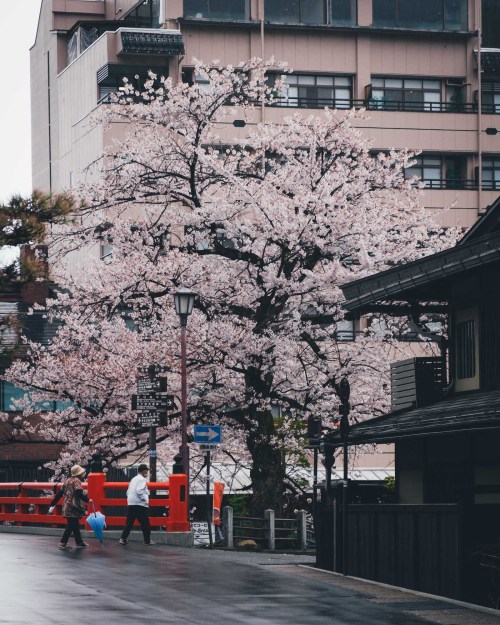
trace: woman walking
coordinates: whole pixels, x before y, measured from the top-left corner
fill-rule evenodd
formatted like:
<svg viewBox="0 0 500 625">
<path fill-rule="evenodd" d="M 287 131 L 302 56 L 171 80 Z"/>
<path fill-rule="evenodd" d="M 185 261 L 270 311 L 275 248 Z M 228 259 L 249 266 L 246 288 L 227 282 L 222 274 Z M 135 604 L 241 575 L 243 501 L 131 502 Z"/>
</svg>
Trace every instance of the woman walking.
<svg viewBox="0 0 500 625">
<path fill-rule="evenodd" d="M 63 486 L 54 497 L 47 512 L 51 514 L 59 500 L 63 497 L 62 514 L 67 519 L 67 526 L 62 536 L 58 547 L 65 550 L 69 539 L 72 534 L 75 539 L 77 548 L 87 547 L 89 545 L 83 541 L 80 530 L 80 520 L 86 513 L 86 508 L 85 503 L 92 503 L 92 500 L 87 497 L 87 493 L 83 490 L 82 481 L 85 475 L 85 469 L 78 465 L 74 465 L 71 469 L 71 477 L 66 479 Z"/>
</svg>

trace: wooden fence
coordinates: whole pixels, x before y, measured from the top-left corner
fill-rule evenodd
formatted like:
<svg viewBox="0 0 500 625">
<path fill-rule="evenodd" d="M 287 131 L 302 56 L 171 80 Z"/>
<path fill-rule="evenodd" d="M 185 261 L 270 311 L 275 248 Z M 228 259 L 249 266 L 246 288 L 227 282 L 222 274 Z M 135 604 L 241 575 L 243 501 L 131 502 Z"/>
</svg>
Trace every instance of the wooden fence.
<svg viewBox="0 0 500 625">
<path fill-rule="evenodd" d="M 227 506 L 223 508 L 223 532 L 224 538 L 223 543 L 225 547 L 231 548 L 238 542 L 244 540 L 254 540 L 260 548 L 274 550 L 306 550 L 308 529 L 305 511 L 298 511 L 296 517 L 287 519 L 276 518 L 274 510 L 266 510 L 263 518 L 251 517 L 234 517 L 232 507 Z"/>
</svg>

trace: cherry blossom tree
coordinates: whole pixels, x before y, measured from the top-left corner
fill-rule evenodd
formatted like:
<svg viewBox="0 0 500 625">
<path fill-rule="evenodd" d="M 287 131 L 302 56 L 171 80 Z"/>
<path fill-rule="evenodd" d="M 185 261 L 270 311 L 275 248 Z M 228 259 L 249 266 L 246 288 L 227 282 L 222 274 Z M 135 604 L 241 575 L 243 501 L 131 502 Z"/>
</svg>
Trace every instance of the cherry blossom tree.
<svg viewBox="0 0 500 625">
<path fill-rule="evenodd" d="M 72 223 L 54 235 L 51 245 L 58 262 L 60 294 L 49 306 L 47 314 L 62 323 L 56 340 L 48 347 L 32 344 L 30 359 L 14 364 L 7 378 L 34 390 L 30 402 L 49 396 L 65 402 L 57 411 L 43 413 L 42 433 L 66 443 L 66 458 L 79 458 L 98 448 L 111 463 L 146 448 L 147 438 L 129 404 L 138 367 L 154 363 L 168 366 L 169 391 L 179 394 L 179 328 L 171 294 L 181 285 L 199 294 L 188 328 L 189 423 L 221 423 L 224 427 L 224 448 L 235 460 L 250 459 L 254 513 L 281 508 L 287 463 L 299 450 L 308 416 L 320 417 L 330 426 L 338 414 L 340 380 L 347 375 L 351 385 L 351 415 L 354 420 L 375 416 L 388 408 L 384 384 L 388 366 L 384 341 L 369 331 L 360 332 L 355 341 L 343 341 L 344 316 L 340 284 L 436 251 L 452 243 L 448 234 L 440 232 L 420 204 L 418 186 L 404 177 L 411 154 L 406 152 L 371 153 L 369 142 L 351 124 L 363 111 L 320 110 L 315 116 L 292 114 L 280 123 L 256 123 L 260 105 L 273 106 L 273 93 L 285 88 L 279 80 L 270 88 L 265 79 L 273 64 L 254 59 L 235 68 L 197 65 L 196 73 L 204 82 L 190 85 L 151 75 L 143 94 L 126 84 L 123 93 L 101 106 L 94 121 L 118 137 L 88 172 L 95 180 L 80 189 Z M 160 455 L 168 456 L 179 444 L 179 413 L 173 413 L 171 422 L 158 430 Z M 91 250 L 105 240 L 113 251 L 103 262 Z M 76 250 L 88 252 L 79 271 L 69 261 Z M 234 119 L 246 120 L 245 134 L 235 136 Z M 28 427 L 26 417 L 18 427 Z"/>
</svg>

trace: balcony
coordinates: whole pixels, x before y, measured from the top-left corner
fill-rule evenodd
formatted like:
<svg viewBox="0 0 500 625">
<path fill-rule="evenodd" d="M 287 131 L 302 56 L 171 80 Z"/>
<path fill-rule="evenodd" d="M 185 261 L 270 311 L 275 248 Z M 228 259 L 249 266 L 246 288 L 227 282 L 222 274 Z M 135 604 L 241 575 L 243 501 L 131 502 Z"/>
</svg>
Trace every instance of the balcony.
<svg viewBox="0 0 500 625">
<path fill-rule="evenodd" d="M 478 184 L 476 180 L 470 179 L 428 179 L 422 178 L 421 181 L 425 185 L 425 189 L 455 190 L 478 190 Z M 483 182 L 483 189 L 491 188 L 484 185 Z M 500 182 L 498 187 L 500 189 Z"/>
<path fill-rule="evenodd" d="M 454 113 L 454 114 L 473 113 L 477 113 L 477 104 L 462 102 L 464 103 L 442 101 L 432 102 L 393 100 L 388 100 L 368 99 L 366 102 L 366 108 L 369 110 L 407 112 Z"/>
<path fill-rule="evenodd" d="M 323 109 L 326 107 L 339 109 L 362 108 L 372 111 L 404 112 L 441 113 L 468 114 L 477 113 L 477 104 L 473 103 L 428 102 L 388 101 L 372 100 L 374 99 L 363 100 L 336 98 L 324 98 L 294 96 L 290 97 L 275 97 L 272 106 L 294 108 Z M 496 112 L 500 113 L 500 107 L 496 107 L 499 109 Z"/>
</svg>

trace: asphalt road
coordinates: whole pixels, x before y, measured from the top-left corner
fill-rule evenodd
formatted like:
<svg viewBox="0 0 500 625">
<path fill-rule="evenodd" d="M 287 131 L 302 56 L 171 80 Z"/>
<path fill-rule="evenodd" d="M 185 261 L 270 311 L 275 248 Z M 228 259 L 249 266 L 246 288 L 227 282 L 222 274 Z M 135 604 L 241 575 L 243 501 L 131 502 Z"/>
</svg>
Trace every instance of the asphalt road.
<svg viewBox="0 0 500 625">
<path fill-rule="evenodd" d="M 313 565 L 314 559 L 308 556 L 242 553 L 179 548 L 159 545 L 149 547 L 132 543 L 123 548 L 114 540 L 106 540 L 102 549 L 94 539 L 88 549 L 57 550 L 57 538 L 26 535 L 0 534 L 0 624 L 17 625 L 174 625 L 427 625 L 439 623 L 449 625 L 500 625 L 500 617 L 464 609 L 446 603 L 329 574 L 300 565 Z"/>
</svg>

